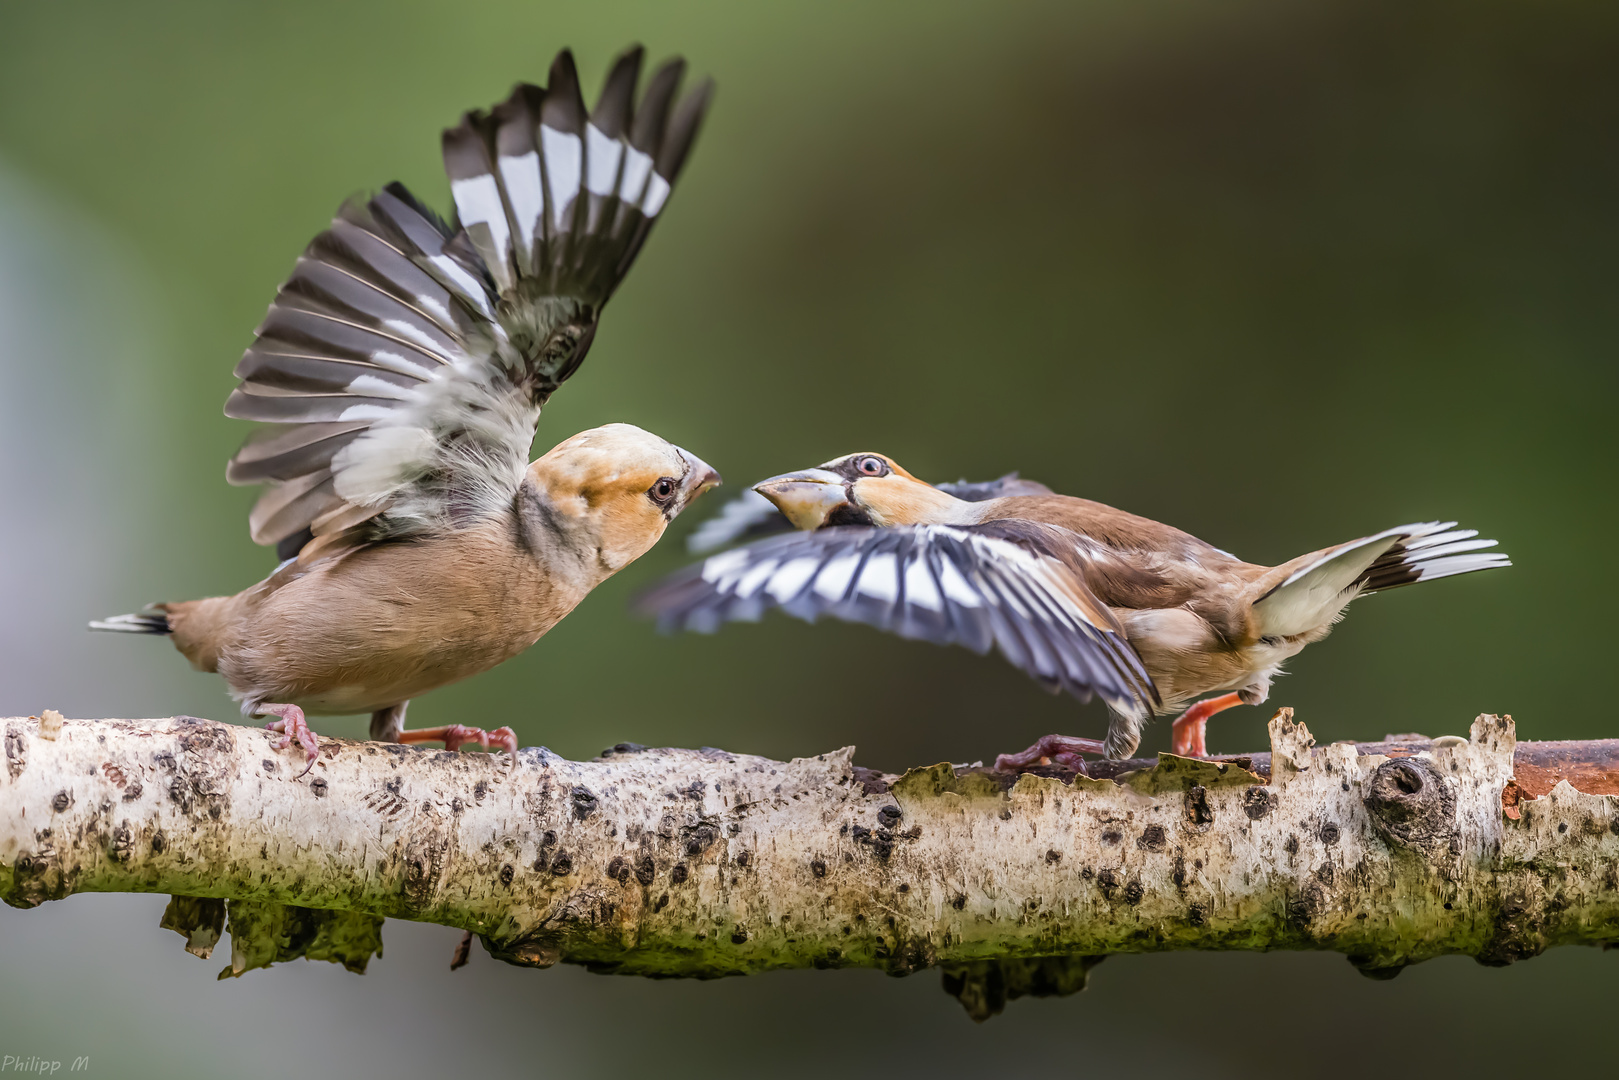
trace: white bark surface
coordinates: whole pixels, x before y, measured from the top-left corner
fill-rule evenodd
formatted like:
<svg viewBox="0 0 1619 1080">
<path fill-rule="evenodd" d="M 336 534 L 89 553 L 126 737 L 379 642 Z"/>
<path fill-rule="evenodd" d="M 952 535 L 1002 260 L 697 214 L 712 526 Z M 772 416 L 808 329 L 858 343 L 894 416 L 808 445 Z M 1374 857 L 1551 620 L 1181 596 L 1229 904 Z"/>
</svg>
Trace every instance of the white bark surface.
<svg viewBox="0 0 1619 1080">
<path fill-rule="evenodd" d="M 1360 755 L 1352 743 L 1319 747 L 1285 709 L 1273 719 L 1270 782 L 1236 765 L 1163 756 L 1157 766 L 1110 780 L 1003 777 L 938 765 L 884 778 L 852 766 L 852 748 L 787 762 L 713 751 L 627 749 L 587 763 L 528 748 L 509 769 L 499 757 L 322 738 L 322 761 L 303 778 L 301 755 L 273 750 L 268 732 L 198 719 L 63 721 L 50 739 L 37 718 L 4 719 L 5 767 L 0 776 L 0 898 L 23 908 L 81 891 L 156 892 L 231 900 L 232 974 L 298 954 L 337 960 L 359 970 L 379 944 L 379 916 L 431 921 L 474 931 L 496 957 L 531 965 L 573 962 L 624 973 L 711 976 L 783 967 L 873 966 L 901 973 L 941 964 L 966 998 L 982 993 L 987 963 L 1029 962 L 990 978 L 1059 993 L 1078 988 L 1092 956 L 1167 949 L 1331 948 L 1375 976 L 1447 952 L 1503 964 L 1561 943 L 1619 943 L 1619 820 L 1614 797 L 1578 793 L 1566 781 L 1505 817 L 1501 795 L 1514 770 L 1511 719 L 1479 717 L 1469 738 L 1443 738 L 1413 758 Z M 164 919 L 202 956 L 219 936 L 222 904 L 178 898 Z"/>
</svg>

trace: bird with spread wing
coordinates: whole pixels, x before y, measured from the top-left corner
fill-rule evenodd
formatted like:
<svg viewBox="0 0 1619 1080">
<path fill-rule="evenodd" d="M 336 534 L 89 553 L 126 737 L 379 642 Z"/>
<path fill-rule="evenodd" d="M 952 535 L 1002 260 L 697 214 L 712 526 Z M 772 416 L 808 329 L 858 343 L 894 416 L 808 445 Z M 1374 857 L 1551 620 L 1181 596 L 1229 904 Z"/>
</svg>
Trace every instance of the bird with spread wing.
<svg viewBox="0 0 1619 1080">
<path fill-rule="evenodd" d="M 498 665 L 534 643 L 608 577 L 646 552 L 690 501 L 720 481 L 717 472 L 688 452 L 630 424 L 611 424 L 576 435 L 529 462 L 541 407 L 586 357 L 601 314 L 663 210 L 705 114 L 713 87 L 706 81 L 676 102 L 684 62 L 661 65 L 636 101 L 643 52 L 635 47 L 613 63 L 595 108 L 587 112 L 571 53 L 558 54 L 545 88 L 522 84 L 489 112 L 471 112 L 442 138 L 457 220 L 446 224 L 397 183 L 345 207 L 301 256 L 239 364 L 226 415 L 271 424 L 248 439 L 227 469 L 230 483 L 268 485 L 250 515 L 251 536 L 285 560 L 270 576 L 236 595 L 165 604 L 90 624 L 96 629 L 169 635 L 196 668 L 221 674 L 246 715 L 272 715 L 282 749 L 298 741 L 313 767 L 320 750 L 304 715 L 370 713 L 373 739 L 499 745 L 515 752 L 514 734 L 455 725 L 407 732 L 403 723 L 409 699 Z"/>
<path fill-rule="evenodd" d="M 1447 521 L 1406 525 L 1326 548 L 1273 567 L 1251 564 L 1170 526 L 1082 498 L 971 486 L 957 494 L 923 482 L 880 453 L 858 453 L 758 483 L 754 488 L 796 530 L 715 554 L 643 595 L 639 605 L 665 628 L 712 632 L 727 620 L 756 620 L 773 607 L 810 622 L 826 615 L 941 644 L 960 644 L 984 654 L 992 647 L 1051 691 L 1104 700 L 1111 716 L 1105 740 L 1049 735 L 1024 752 L 999 756 L 997 768 L 1023 768 L 1047 759 L 1082 768 L 1081 752 L 1123 758 L 1134 752 L 1149 717 L 1181 712 L 1172 729 L 1175 753 L 1204 757 L 1207 718 L 1233 705 L 1262 703 L 1286 660 L 1324 636 L 1356 597 L 1421 581 L 1509 565 L 1491 541 Z M 708 530 L 719 539 L 757 527 L 766 515 L 755 511 L 752 523 Z M 745 512 L 733 509 L 720 520 L 741 522 Z"/>
</svg>

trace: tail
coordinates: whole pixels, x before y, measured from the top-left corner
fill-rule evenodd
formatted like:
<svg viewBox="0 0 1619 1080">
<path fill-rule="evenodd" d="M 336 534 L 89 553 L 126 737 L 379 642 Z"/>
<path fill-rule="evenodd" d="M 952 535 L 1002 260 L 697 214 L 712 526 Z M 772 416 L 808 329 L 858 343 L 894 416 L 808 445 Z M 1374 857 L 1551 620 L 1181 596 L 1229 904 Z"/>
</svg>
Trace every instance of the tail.
<svg viewBox="0 0 1619 1080">
<path fill-rule="evenodd" d="M 1387 552 L 1371 564 L 1358 581 L 1362 593 L 1377 592 L 1417 582 L 1511 565 L 1510 558 L 1503 552 L 1480 552 L 1484 549 L 1495 547 L 1498 542 L 1490 539 L 1476 539 L 1479 531 L 1471 529 L 1454 529 L 1456 521 L 1405 527 L 1409 531 Z"/>
<path fill-rule="evenodd" d="M 172 633 L 172 629 L 167 612 L 159 605 L 149 605 L 140 612 L 113 616 L 100 620 L 91 621 L 88 625 L 91 630 L 141 634 L 168 635 Z"/>
<path fill-rule="evenodd" d="M 1477 530 L 1455 528 L 1455 521 L 1422 523 L 1398 527 L 1297 559 L 1276 569 L 1285 578 L 1265 592 L 1252 606 L 1262 635 L 1288 637 L 1330 625 L 1344 606 L 1358 595 L 1390 589 L 1416 582 L 1512 565 L 1505 553 L 1480 551 L 1497 545 L 1495 540 L 1477 539 Z"/>
</svg>

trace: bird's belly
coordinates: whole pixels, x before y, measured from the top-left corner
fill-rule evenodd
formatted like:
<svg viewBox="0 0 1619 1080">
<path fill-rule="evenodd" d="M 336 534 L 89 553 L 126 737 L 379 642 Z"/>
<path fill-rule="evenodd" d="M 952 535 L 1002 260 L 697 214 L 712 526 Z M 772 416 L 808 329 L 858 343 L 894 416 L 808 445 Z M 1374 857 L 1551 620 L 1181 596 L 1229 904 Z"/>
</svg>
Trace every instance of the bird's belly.
<svg viewBox="0 0 1619 1080">
<path fill-rule="evenodd" d="M 290 681 L 288 699 L 314 715 L 341 715 L 373 712 L 418 697 L 430 691 L 486 671 L 529 647 L 539 635 L 521 631 L 496 635 L 486 633 L 434 634 L 429 642 L 397 642 L 384 636 L 358 650 L 365 658 L 362 665 L 318 665 Z"/>
<path fill-rule="evenodd" d="M 390 694 L 371 687 L 350 685 L 329 687 L 311 695 L 300 695 L 290 703 L 297 705 L 310 715 L 320 715 L 327 716 L 372 713 L 400 702 L 385 700 Z"/>
</svg>

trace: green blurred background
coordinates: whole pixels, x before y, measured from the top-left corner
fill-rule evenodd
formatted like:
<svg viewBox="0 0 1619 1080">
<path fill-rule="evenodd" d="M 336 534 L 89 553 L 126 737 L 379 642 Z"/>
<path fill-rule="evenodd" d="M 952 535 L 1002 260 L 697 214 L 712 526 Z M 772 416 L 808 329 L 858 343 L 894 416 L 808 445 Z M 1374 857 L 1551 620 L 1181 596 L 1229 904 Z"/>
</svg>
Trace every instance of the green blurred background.
<svg viewBox="0 0 1619 1080">
<path fill-rule="evenodd" d="M 1270 562 L 1404 521 L 1452 516 L 1501 540 L 1514 569 L 1366 600 L 1274 690 L 1321 739 L 1463 732 L 1477 711 L 1511 712 L 1529 739 L 1611 736 L 1615 495 L 1619 239 L 1619 7 L 1558 2 L 910 3 L 405 3 L 381 4 L 21 4 L 0 9 L 0 483 L 0 715 L 57 707 L 72 715 L 236 715 L 217 677 L 193 674 L 164 642 L 85 634 L 84 620 L 152 601 L 239 590 L 273 562 L 245 533 L 252 492 L 225 486 L 222 467 L 246 431 L 220 414 L 234 362 L 296 255 L 347 195 L 396 179 L 447 210 L 437 132 L 572 46 L 592 94 L 613 54 L 633 40 L 718 79 L 719 98 L 668 212 L 611 308 L 587 365 L 545 411 L 538 448 L 607 420 L 637 422 L 699 453 L 731 481 L 525 656 L 412 704 L 412 724 L 511 723 L 523 741 L 579 758 L 621 740 L 793 756 L 853 743 L 873 768 L 991 757 L 1053 730 L 1099 735 L 1103 711 L 1046 695 L 999 660 L 898 641 L 863 628 L 776 620 L 706 638 L 663 638 L 625 613 L 634 592 L 685 562 L 684 533 L 748 481 L 859 449 L 881 449 L 928 479 L 1023 474 L 1172 523 L 1253 561 Z M 1513 1069 L 1610 1061 L 1615 959 L 1568 949 L 1499 972 L 1448 959 L 1372 984 L 1334 955 L 1116 957 L 1077 999 L 1023 1002 L 976 1028 L 928 974 L 897 982 L 869 972 L 790 973 L 699 985 L 508 969 L 482 956 L 451 976 L 453 930 L 389 923 L 387 956 L 365 978 L 297 963 L 221 986 L 157 924 L 160 897 L 77 897 L 35 912 L 0 911 L 0 1053 L 91 1059 L 97 1075 L 770 1074 L 1040 1067 L 1194 1069 L 1205 1075 L 1349 1075 L 1370 1043 L 1398 1039 L 1402 1065 Z M 1237 709 L 1210 725 L 1215 750 L 1262 749 L 1267 709 Z M 364 719 L 327 719 L 322 732 L 360 737 Z M 1143 749 L 1168 748 L 1161 723 Z"/>
</svg>

